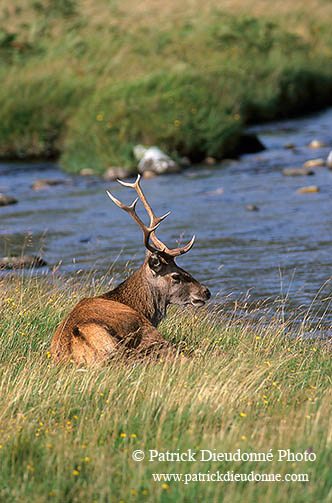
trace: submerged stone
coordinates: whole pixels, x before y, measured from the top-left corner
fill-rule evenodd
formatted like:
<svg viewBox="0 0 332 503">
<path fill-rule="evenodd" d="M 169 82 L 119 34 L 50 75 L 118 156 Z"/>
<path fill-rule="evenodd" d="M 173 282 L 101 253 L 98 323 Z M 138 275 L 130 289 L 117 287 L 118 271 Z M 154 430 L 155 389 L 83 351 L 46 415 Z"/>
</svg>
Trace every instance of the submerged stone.
<svg viewBox="0 0 332 503">
<path fill-rule="evenodd" d="M 32 185 L 31 186 L 32 189 L 37 191 L 40 190 L 48 189 L 48 188 L 61 185 L 65 185 L 69 181 L 67 180 L 47 179 L 39 179 L 35 181 L 34 181 Z"/>
<path fill-rule="evenodd" d="M 0 269 L 17 269 L 35 267 L 42 267 L 47 265 L 47 262 L 39 256 L 31 255 L 23 255 L 18 257 L 12 256 L 14 257 L 4 257 L 0 258 Z"/>
<path fill-rule="evenodd" d="M 203 163 L 208 165 L 212 165 L 216 164 L 217 160 L 213 157 L 209 156 L 204 159 Z"/>
<path fill-rule="evenodd" d="M 328 155 L 326 163 L 330 170 L 331 168 L 332 170 L 332 151 L 330 151 L 329 155 Z"/>
<path fill-rule="evenodd" d="M 109 181 L 115 180 L 119 178 L 120 179 L 124 179 L 129 177 L 130 175 L 126 169 L 122 167 L 118 167 L 114 166 L 115 167 L 109 167 L 104 174 L 103 177 L 104 180 Z"/>
<path fill-rule="evenodd" d="M 94 169 L 88 168 L 83 168 L 80 172 L 79 174 L 82 176 L 93 176 L 95 174 L 93 170 Z"/>
<path fill-rule="evenodd" d="M 315 139 L 313 140 L 312 140 L 308 146 L 313 149 L 315 149 L 322 148 L 327 146 L 326 143 L 323 142 L 319 140 Z"/>
<path fill-rule="evenodd" d="M 189 158 L 190 157 L 184 156 L 180 158 L 179 163 L 181 167 L 186 168 L 190 167 L 191 166 L 191 162 Z"/>
<path fill-rule="evenodd" d="M 259 207 L 254 204 L 249 204 L 246 209 L 249 211 L 259 211 Z"/>
<path fill-rule="evenodd" d="M 326 165 L 326 163 L 324 159 L 320 158 L 316 159 L 312 159 L 305 162 L 302 166 L 303 169 L 309 168 L 322 167 Z"/>
<path fill-rule="evenodd" d="M 155 173 L 152 171 L 145 171 L 143 174 L 143 178 L 147 179 L 156 177 L 157 176 L 156 173 Z"/>
<path fill-rule="evenodd" d="M 314 175 L 314 171 L 311 170 L 307 168 L 287 168 L 282 171 L 282 172 L 284 176 L 303 176 Z"/>
<path fill-rule="evenodd" d="M 15 204 L 19 203 L 18 202 L 15 198 L 6 194 L 2 193 L 0 193 L 0 206 L 5 206 Z"/>
<path fill-rule="evenodd" d="M 311 193 L 316 193 L 320 191 L 319 187 L 315 186 L 308 186 L 304 187 L 297 189 L 296 193 L 300 194 Z"/>
</svg>

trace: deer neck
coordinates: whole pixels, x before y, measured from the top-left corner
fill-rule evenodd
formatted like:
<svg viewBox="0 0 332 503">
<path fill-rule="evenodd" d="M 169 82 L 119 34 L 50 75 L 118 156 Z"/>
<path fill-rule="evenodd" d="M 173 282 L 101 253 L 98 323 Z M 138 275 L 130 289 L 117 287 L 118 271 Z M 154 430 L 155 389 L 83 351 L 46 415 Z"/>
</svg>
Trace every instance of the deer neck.
<svg viewBox="0 0 332 503">
<path fill-rule="evenodd" d="M 153 287 L 147 276 L 145 269 L 146 264 L 144 264 L 126 280 L 113 290 L 103 295 L 102 297 L 122 303 L 142 314 L 149 320 L 152 325 L 156 327 L 166 315 L 167 307 L 169 303 L 166 295 L 156 288 Z"/>
</svg>

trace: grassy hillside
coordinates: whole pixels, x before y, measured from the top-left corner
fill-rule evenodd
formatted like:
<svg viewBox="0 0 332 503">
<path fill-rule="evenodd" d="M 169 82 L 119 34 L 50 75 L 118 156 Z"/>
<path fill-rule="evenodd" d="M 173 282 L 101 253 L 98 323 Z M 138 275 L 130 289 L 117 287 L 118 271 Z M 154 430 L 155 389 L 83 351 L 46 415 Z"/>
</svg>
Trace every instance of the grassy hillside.
<svg viewBox="0 0 332 503">
<path fill-rule="evenodd" d="M 208 155 L 221 157 L 232 151 L 243 126 L 249 122 L 266 120 L 312 110 L 331 103 L 332 89 L 332 37 L 330 27 L 332 5 L 324 0 L 309 0 L 305 2 L 267 1 L 225 1 L 209 0 L 202 5 L 198 0 L 168 1 L 164 5 L 151 0 L 136 3 L 131 0 L 40 1 L 14 0 L 9 4 L 3 1 L 0 10 L 0 73 L 2 85 L 0 92 L 0 157 L 48 157 L 61 154 L 60 163 L 66 171 L 77 172 L 88 166 L 100 174 L 110 165 L 121 165 L 133 170 L 132 148 L 136 143 L 157 144 L 175 156 L 186 155 L 196 160 Z"/>
<path fill-rule="evenodd" d="M 79 286 L 77 280 L 7 278 L 1 281 L 0 318 L 1 348 L 0 383 L 1 400 L 0 411 L 0 502 L 15 503 L 24 501 L 70 503 L 156 502 L 166 503 L 219 502 L 280 503 L 330 502 L 332 486 L 330 467 L 332 444 L 331 355 L 328 343 L 303 337 L 301 326 L 290 338 L 285 335 L 287 324 L 276 317 L 269 321 L 243 322 L 236 312 L 228 316 L 212 309 L 205 311 L 171 311 L 160 330 L 191 356 L 189 361 L 130 364 L 115 359 L 106 369 L 78 369 L 74 365 L 56 366 L 49 357 L 49 343 L 56 326 L 79 298 L 107 289 L 106 281 L 89 280 Z M 224 453 L 274 453 L 272 461 L 210 461 L 178 462 L 149 460 L 149 450 L 185 452 L 189 449 L 196 452 L 203 449 Z M 307 475 L 308 482 L 188 482 L 197 473 L 205 474 L 218 472 L 251 473 Z M 295 453 L 315 453 L 316 461 L 279 460 L 278 449 Z M 187 474 L 187 483 L 170 480 L 152 481 L 155 473 Z M 144 461 L 136 462 L 131 458 L 134 450 L 142 450 L 147 454 Z"/>
</svg>

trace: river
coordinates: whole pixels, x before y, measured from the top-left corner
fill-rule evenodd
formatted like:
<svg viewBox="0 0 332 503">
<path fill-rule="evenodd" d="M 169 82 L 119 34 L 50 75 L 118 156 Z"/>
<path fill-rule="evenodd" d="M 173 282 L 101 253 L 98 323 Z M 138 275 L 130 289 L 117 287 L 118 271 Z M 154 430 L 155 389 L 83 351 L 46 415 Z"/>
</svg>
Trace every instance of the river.
<svg viewBox="0 0 332 503">
<path fill-rule="evenodd" d="M 284 168 L 300 167 L 306 160 L 321 157 L 326 158 L 332 147 L 332 109 L 309 117 L 266 124 L 252 128 L 267 148 L 259 154 L 246 155 L 235 161 L 208 166 L 194 166 L 179 174 L 143 180 L 142 186 L 158 216 L 171 209 L 171 214 L 161 225 L 157 235 L 173 248 L 179 239 L 187 241 L 195 234 L 197 243 L 188 254 L 178 259 L 178 263 L 211 288 L 215 301 L 231 306 L 236 299 L 247 299 L 253 303 L 268 299 L 288 299 L 288 308 L 309 307 L 317 296 L 320 306 L 327 307 L 331 293 L 330 278 L 332 274 L 332 171 L 325 167 L 315 168 L 315 176 L 287 177 L 281 173 Z M 41 253 L 51 268 L 61 261 L 60 273 L 73 274 L 80 269 L 105 273 L 112 265 L 119 278 L 123 277 L 123 271 L 134 268 L 142 262 L 144 254 L 141 232 L 129 217 L 111 202 L 105 193 L 107 189 L 123 202 L 132 202 L 135 192 L 114 182 L 106 182 L 96 177 L 70 176 L 61 172 L 54 163 L 4 163 L 0 165 L 0 190 L 14 196 L 19 200 L 18 204 L 0 208 L 0 255 L 20 254 L 23 246 L 28 253 Z M 38 178 L 66 179 L 68 183 L 35 192 L 30 186 Z M 306 185 L 316 185 L 321 190 L 317 193 L 299 194 L 295 190 Z M 329 145 L 315 150 L 307 147 L 312 139 L 318 139 Z M 256 205 L 259 211 L 248 211 L 247 205 Z M 327 314 L 324 319 L 331 323 L 331 315 Z M 284 148 L 287 143 L 293 144 L 295 148 Z"/>
</svg>

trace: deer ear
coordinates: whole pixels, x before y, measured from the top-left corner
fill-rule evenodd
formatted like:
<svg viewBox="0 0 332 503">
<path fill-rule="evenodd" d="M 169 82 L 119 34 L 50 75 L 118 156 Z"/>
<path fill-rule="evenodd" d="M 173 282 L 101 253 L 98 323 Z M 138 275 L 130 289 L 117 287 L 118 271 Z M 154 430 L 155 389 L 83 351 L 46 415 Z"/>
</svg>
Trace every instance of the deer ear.
<svg viewBox="0 0 332 503">
<path fill-rule="evenodd" d="M 149 257 L 148 263 L 151 270 L 156 273 L 160 272 L 160 271 L 162 268 L 162 263 L 158 255 L 154 253 Z"/>
</svg>

